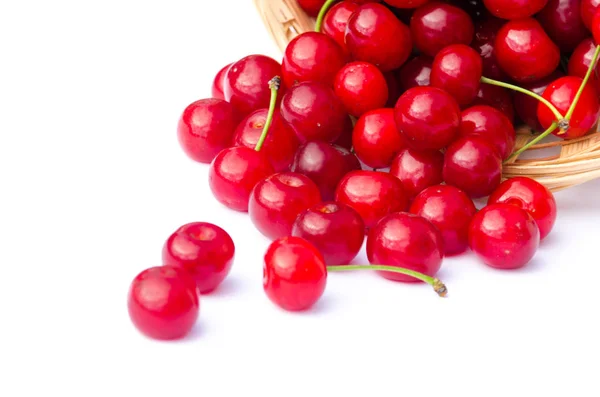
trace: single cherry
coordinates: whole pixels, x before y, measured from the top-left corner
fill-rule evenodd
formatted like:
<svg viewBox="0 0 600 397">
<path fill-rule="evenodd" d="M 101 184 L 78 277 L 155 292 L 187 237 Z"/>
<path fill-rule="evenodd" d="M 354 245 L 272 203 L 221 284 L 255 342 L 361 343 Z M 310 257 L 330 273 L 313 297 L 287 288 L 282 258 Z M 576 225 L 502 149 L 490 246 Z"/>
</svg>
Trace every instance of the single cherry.
<svg viewBox="0 0 600 397">
<path fill-rule="evenodd" d="M 549 0 L 546 6 L 538 13 L 536 17 L 550 38 L 558 45 L 562 52 L 567 53 L 571 53 L 580 42 L 586 38 L 589 34 L 581 18 L 580 9 L 581 0 Z"/>
<path fill-rule="evenodd" d="M 344 66 L 335 77 L 334 88 L 335 95 L 342 101 L 347 112 L 353 116 L 358 117 L 369 111 L 384 107 L 388 99 L 388 86 L 384 75 L 375 65 L 365 62 L 353 62 Z"/>
<path fill-rule="evenodd" d="M 537 13 L 545 7 L 549 0 L 483 0 L 484 5 L 491 13 L 497 17 L 508 20 L 526 18 L 531 16 Z"/>
<path fill-rule="evenodd" d="M 488 105 L 495 108 L 500 111 L 512 122 L 514 121 L 515 113 L 512 96 L 509 90 L 502 87 L 486 84 L 481 84 L 477 96 L 471 105 Z"/>
<path fill-rule="evenodd" d="M 371 111 L 366 113 L 361 116 L 354 127 L 353 138 L 353 147 L 358 158 L 369 167 L 374 168 L 385 168 L 390 166 L 395 156 L 406 144 L 404 138 L 398 131 L 394 118 L 394 110 L 385 108 Z"/>
<path fill-rule="evenodd" d="M 580 9 L 580 15 L 586 27 L 591 30 L 592 28 L 592 21 L 595 14 L 598 9 L 600 9 L 600 0 L 581 0 Z"/>
<path fill-rule="evenodd" d="M 515 147 L 516 140 L 516 136 L 513 124 L 502 112 L 492 107 L 485 105 L 478 105 L 465 109 L 462 113 L 461 117 L 460 132 L 460 136 L 480 136 L 496 147 L 498 153 L 502 159 L 507 159 L 512 153 Z"/>
<path fill-rule="evenodd" d="M 360 5 L 354 1 L 351 1 L 341 1 L 333 6 L 327 13 L 323 19 L 322 32 L 332 38 L 344 50 L 346 54 L 350 55 L 345 42 L 345 32 L 351 15 L 358 9 Z"/>
<path fill-rule="evenodd" d="M 301 8 L 309 15 L 313 17 L 316 17 L 323 6 L 325 4 L 326 0 L 299 0 L 297 1 Z"/>
<path fill-rule="evenodd" d="M 401 68 L 398 73 L 401 89 L 402 87 L 403 92 L 411 88 L 421 86 L 430 86 L 430 77 L 433 59 L 427 56 L 420 55 L 413 58 L 404 65 Z"/>
<path fill-rule="evenodd" d="M 468 46 L 463 44 L 454 44 L 446 47 L 437 53 L 432 64 L 431 77 L 431 86 L 439 88 L 444 90 L 454 97 L 459 105 L 462 106 L 470 104 L 476 98 L 480 84 L 480 79 L 482 75 L 482 60 L 479 54 L 475 50 Z"/>
<path fill-rule="evenodd" d="M 225 99 L 224 92 L 224 81 L 226 77 L 228 71 L 232 63 L 230 63 L 222 68 L 216 75 L 213 81 L 212 87 L 211 89 L 212 93 L 212 97 L 223 100 Z"/>
<path fill-rule="evenodd" d="M 514 108 L 520 119 L 535 131 L 541 132 L 543 129 L 538 120 L 537 112 L 539 100 L 531 96 L 516 91 L 513 96 Z M 548 76 L 534 82 L 521 84 L 521 87 L 542 96 L 548 84 L 565 75 L 558 69 Z"/>
<path fill-rule="evenodd" d="M 443 179 L 442 170 L 443 170 L 444 156 L 440 151 L 430 150 L 418 150 L 410 148 L 403 148 L 392 162 L 389 173 L 400 179 L 405 191 L 411 199 L 428 187 L 442 183 Z"/>
<path fill-rule="evenodd" d="M 475 34 L 474 39 L 471 45 L 478 53 L 482 57 L 483 75 L 489 78 L 504 81 L 509 77 L 506 74 L 501 68 L 497 60 L 495 48 L 495 41 L 497 33 L 506 22 L 506 21 L 494 17 L 490 17 L 476 23 L 475 28 Z"/>
<path fill-rule="evenodd" d="M 588 38 L 579 43 L 569 58 L 568 67 L 568 75 L 584 78 L 591 64 L 596 48 L 593 38 Z M 591 75 L 588 84 L 596 88 L 597 92 L 600 93 L 600 64 L 597 64 L 595 69 Z M 558 77 L 562 77 L 562 74 L 554 76 L 555 77 L 552 81 L 557 79 Z M 536 102 L 536 111 L 537 109 L 537 100 Z M 549 84 L 551 80 L 546 83 Z M 541 95 L 538 91 L 537 93 Z"/>
</svg>

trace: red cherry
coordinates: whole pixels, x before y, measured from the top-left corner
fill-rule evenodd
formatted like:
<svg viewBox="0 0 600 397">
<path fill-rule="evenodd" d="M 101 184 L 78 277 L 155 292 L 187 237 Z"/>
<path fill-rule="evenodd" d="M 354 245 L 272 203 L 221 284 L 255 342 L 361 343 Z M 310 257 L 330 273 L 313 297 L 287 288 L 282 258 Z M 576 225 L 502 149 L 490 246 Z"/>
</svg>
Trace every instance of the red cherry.
<svg viewBox="0 0 600 397">
<path fill-rule="evenodd" d="M 433 60 L 426 56 L 421 55 L 409 60 L 398 72 L 401 88 L 405 91 L 411 88 L 421 86 L 430 86 L 430 77 Z"/>
<path fill-rule="evenodd" d="M 332 143 L 348 150 L 352 150 L 352 135 L 354 124 L 351 117 L 349 116 L 344 119 L 343 130 L 341 135 Z"/>
<path fill-rule="evenodd" d="M 360 117 L 355 126 L 353 134 L 353 145 L 356 155 L 363 163 L 372 168 L 384 168 L 389 167 L 397 153 L 406 145 L 404 139 L 398 131 L 394 118 L 394 109 L 378 109 L 366 113 Z"/>
<path fill-rule="evenodd" d="M 575 49 L 569 58 L 568 67 L 568 75 L 584 78 L 592 61 L 596 46 L 593 39 L 587 38 L 580 43 Z M 597 64 L 594 71 L 590 76 L 588 84 L 596 88 L 597 92 L 600 93 L 600 64 Z M 564 75 L 561 74 L 556 76 L 552 81 Z M 537 108 L 537 100 L 536 103 L 536 110 Z M 549 84 L 551 80 L 546 83 Z"/>
<path fill-rule="evenodd" d="M 359 117 L 368 111 L 384 107 L 388 99 L 388 87 L 384 75 L 375 65 L 365 62 L 354 62 L 348 64 L 341 69 L 335 78 L 334 89 L 336 95 L 341 100 L 349 114 Z"/>
<path fill-rule="evenodd" d="M 249 215 L 254 225 L 262 234 L 271 239 L 275 239 L 290 235 L 295 220 L 300 213 L 321 201 L 319 190 L 315 183 L 307 177 L 301 174 L 292 172 L 273 174 L 258 183 L 251 194 L 249 204 Z"/>
<path fill-rule="evenodd" d="M 416 87 L 408 90 L 399 98 L 395 108 L 395 120 L 398 128 L 405 137 L 410 145 L 418 149 L 429 149 L 438 150 L 447 146 L 457 137 L 460 120 L 460 108 L 452 96 L 443 90 L 432 87 Z"/>
<path fill-rule="evenodd" d="M 537 112 L 539 101 L 531 96 L 517 92 L 515 92 L 513 97 L 514 107 L 520 119 L 533 129 L 535 131 L 544 131 L 538 120 Z M 560 77 L 565 75 L 559 70 L 556 71 L 544 78 L 537 81 L 523 84 L 520 86 L 539 95 L 542 95 L 548 85 Z"/>
<path fill-rule="evenodd" d="M 540 233 L 535 221 L 526 211 L 516 206 L 505 204 L 492 204 L 479 211 L 473 218 L 469 230 L 469 246 L 488 266 L 501 269 L 516 269 L 525 266 L 533 257 L 538 248 L 540 240 Z"/>
<path fill-rule="evenodd" d="M 432 64 L 431 75 L 431 86 L 439 88 L 444 90 L 454 97 L 461 106 L 470 104 L 476 98 L 480 84 L 480 79 L 482 75 L 482 59 L 476 51 L 469 47 L 463 44 L 455 44 L 446 47 L 437 53 Z"/>
<path fill-rule="evenodd" d="M 529 17 L 539 12 L 547 4 L 548 0 L 483 0 L 484 5 L 491 13 L 497 17 L 510 20 L 513 19 L 517 19 Z"/>
<path fill-rule="evenodd" d="M 460 139 L 453 143 L 446 151 L 443 171 L 444 181 L 449 185 L 455 186 L 467 193 L 470 197 L 477 198 L 488 196 L 497 188 L 501 181 L 502 167 L 502 161 L 495 147 L 486 140 L 478 136 L 468 136 Z"/>
<path fill-rule="evenodd" d="M 302 311 L 310 308 L 318 301 L 324 292 L 327 281 L 327 271 L 322 254 L 312 245 L 302 238 L 296 237 L 285 237 L 271 243 L 264 256 L 263 279 L 263 287 L 266 294 L 273 303 L 285 310 L 292 311 Z"/>
<path fill-rule="evenodd" d="M 352 171 L 343 178 L 338 185 L 336 191 L 336 201 L 340 203 L 348 205 L 358 212 L 361 216 L 367 229 L 372 227 L 382 218 L 388 214 L 394 212 L 404 211 L 408 209 L 408 196 L 404 190 L 400 181 L 395 177 L 388 173 L 369 171 Z"/>
<path fill-rule="evenodd" d="M 383 5 L 375 3 L 367 3 L 358 8 L 349 19 L 345 36 L 346 45 L 354 60 L 373 63 L 384 72 L 393 70 L 400 67 L 408 58 L 412 49 L 412 40 L 409 28 L 397 19 L 393 13 Z"/>
<path fill-rule="evenodd" d="M 596 123 L 600 115 L 600 101 L 597 93 L 595 89 L 589 85 L 586 85 L 571 117 L 569 123 L 569 127 L 565 134 L 560 134 L 560 129 L 555 129 L 552 133 L 564 139 L 571 139 L 580 137 L 588 133 Z M 570 107 L 583 81 L 580 77 L 566 76 L 556 80 L 547 87 L 542 96 L 553 104 L 560 113 L 565 115 Z M 538 105 L 538 120 L 545 131 L 556 120 L 553 114 L 547 106 L 540 102 Z"/>
<path fill-rule="evenodd" d="M 405 148 L 400 151 L 393 161 L 389 172 L 401 181 L 405 191 L 411 199 L 428 187 L 442 183 L 443 179 L 442 173 L 444 158 L 442 153 L 438 151 L 421 151 L 410 148 Z"/>
<path fill-rule="evenodd" d="M 414 13 L 410 23 L 410 28 L 415 45 L 422 53 L 432 57 L 436 55 L 439 51 L 451 44 L 470 44 L 474 35 L 474 25 L 469 15 L 461 9 L 452 5 L 435 1 L 431 1 L 418 8 Z"/>
<path fill-rule="evenodd" d="M 341 102 L 334 93 L 332 89 L 322 83 L 310 82 L 302 82 L 288 90 L 281 103 L 281 115 L 295 131 L 301 142 L 316 140 L 331 142 L 335 141 L 342 133 L 346 122 L 347 115 Z"/>
<path fill-rule="evenodd" d="M 315 246 L 323 256 L 326 264 L 335 266 L 349 264 L 357 255 L 362 247 L 365 233 L 365 225 L 359 214 L 349 206 L 333 202 L 324 202 L 310 208 L 299 215 L 293 226 L 292 235 L 303 238 Z"/>
<path fill-rule="evenodd" d="M 514 121 L 515 113 L 511 92 L 504 88 L 488 84 L 481 84 L 477 96 L 471 105 L 488 105 L 495 108 L 500 111 L 512 122 Z"/>
<path fill-rule="evenodd" d="M 591 28 L 594 39 L 596 43 L 596 44 L 600 44 L 600 10 L 598 10 L 595 15 L 592 21 L 592 26 Z"/>
<path fill-rule="evenodd" d="M 495 43 L 496 57 L 502 69 L 514 80 L 522 83 L 541 79 L 552 73 L 560 63 L 560 50 L 548 36 L 538 21 L 532 18 L 508 21 L 498 32 Z"/>
<path fill-rule="evenodd" d="M 516 140 L 516 136 L 514 128 L 510 120 L 500 111 L 492 107 L 484 105 L 477 105 L 466 109 L 462 112 L 460 130 L 460 136 L 480 136 L 496 147 L 498 153 L 502 159 L 507 159 L 512 153 L 515 147 Z"/>
<path fill-rule="evenodd" d="M 507 80 L 507 76 L 498 63 L 495 50 L 495 41 L 497 33 L 506 21 L 494 17 L 490 17 L 478 22 L 475 26 L 475 34 L 472 46 L 482 58 L 483 70 L 483 75 L 489 78 L 503 81 Z"/>
<path fill-rule="evenodd" d="M 536 222 L 540 231 L 540 238 L 543 239 L 548 236 L 554 226 L 557 216 L 557 207 L 555 199 L 550 190 L 538 182 L 528 177 L 514 177 L 503 182 L 490 197 L 487 205 L 500 203 L 504 203 L 518 206 L 528 212 Z"/>
<path fill-rule="evenodd" d="M 322 27 L 322 32 L 330 37 L 349 55 L 349 52 L 346 46 L 345 37 L 346 28 L 351 15 L 359 8 L 359 4 L 353 1 L 341 1 L 333 6 L 324 17 Z"/>
<path fill-rule="evenodd" d="M 401 8 L 409 9 L 416 8 L 428 2 L 430 0 L 384 0 L 384 2 L 394 7 Z"/>
<path fill-rule="evenodd" d="M 324 4 L 325 4 L 326 0 L 298 0 L 298 3 L 303 10 L 308 14 L 313 17 L 316 17 Z"/>
<path fill-rule="evenodd" d="M 388 215 L 382 219 L 369 233 L 367 239 L 367 256 L 370 263 L 401 267 L 419 272 L 429 276 L 434 276 L 439 270 L 442 264 L 444 247 L 442 235 L 431 222 L 422 217 L 407 213 L 399 212 Z M 419 282 L 414 278 L 406 275 L 384 271 L 377 271 L 380 275 L 391 280 L 405 282 Z"/>
<path fill-rule="evenodd" d="M 588 36 L 588 32 L 581 17 L 580 10 L 581 0 L 549 0 L 547 5 L 538 13 L 536 17 L 542 25 L 549 36 L 560 48 L 562 52 L 569 53 L 573 51 L 578 44 Z"/>
<path fill-rule="evenodd" d="M 592 28 L 592 21 L 595 14 L 598 9 L 600 9 L 600 0 L 581 0 L 580 9 L 580 15 L 586 27 L 591 30 Z"/>
<path fill-rule="evenodd" d="M 200 306 L 199 295 L 195 280 L 184 269 L 168 266 L 148 268 L 138 274 L 132 281 L 128 294 L 128 313 L 133 324 L 141 333 L 151 338 L 159 340 L 173 340 L 182 338 L 189 333 L 197 320 Z"/>
<path fill-rule="evenodd" d="M 224 80 L 230 67 L 232 64 L 232 62 L 221 69 L 216 75 L 213 81 L 212 88 L 212 97 L 223 100 L 225 99 L 224 92 Z"/>
<path fill-rule="evenodd" d="M 200 292 L 204 294 L 212 291 L 223 282 L 229 273 L 233 263 L 235 254 L 235 245 L 229 234 L 219 226 L 205 222 L 193 222 L 182 226 L 169 236 L 163 247 L 162 253 L 163 265 L 167 265 L 181 268 L 189 272 L 195 280 Z"/>
<path fill-rule="evenodd" d="M 212 162 L 209 169 L 209 185 L 213 194 L 218 201 L 228 207 L 234 210 L 244 212 L 248 211 L 248 204 L 251 191 L 257 183 L 275 172 L 268 158 L 262 151 L 258 151 L 245 147 L 233 147 L 224 150 L 219 153 Z"/>
</svg>

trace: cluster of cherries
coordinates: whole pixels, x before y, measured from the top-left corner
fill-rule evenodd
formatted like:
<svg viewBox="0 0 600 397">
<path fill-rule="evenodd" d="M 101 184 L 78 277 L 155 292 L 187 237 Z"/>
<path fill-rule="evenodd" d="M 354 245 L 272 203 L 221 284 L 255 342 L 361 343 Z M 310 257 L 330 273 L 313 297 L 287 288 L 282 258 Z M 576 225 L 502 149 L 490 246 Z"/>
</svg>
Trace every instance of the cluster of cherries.
<svg viewBox="0 0 600 397">
<path fill-rule="evenodd" d="M 582 137 L 597 123 L 600 112 L 600 82 L 596 65 L 600 50 L 600 0 L 512 0 L 454 1 L 401 0 L 368 1 L 302 0 L 299 4 L 317 17 L 316 31 L 299 34 L 286 48 L 282 63 L 264 55 L 250 55 L 224 67 L 215 77 L 211 97 L 191 103 L 182 113 L 177 130 L 182 150 L 194 161 L 209 164 L 209 186 L 215 198 L 229 209 L 248 213 L 256 229 L 273 241 L 264 256 L 263 287 L 270 300 L 285 310 L 296 311 L 311 308 L 324 293 L 328 271 L 373 270 L 385 278 L 403 282 L 427 282 L 443 297 L 447 288 L 435 277 L 445 256 L 459 255 L 470 248 L 486 265 L 504 270 L 525 267 L 556 222 L 556 203 L 550 190 L 534 180 L 523 176 L 502 181 L 502 166 L 550 133 L 567 140 Z M 197 222 L 184 225 L 168 237 L 163 249 L 163 265 L 142 271 L 132 282 L 127 306 L 134 325 L 145 334 L 158 339 L 181 338 L 191 330 L 199 314 L 199 297 L 212 291 L 228 276 L 236 251 L 230 235 L 216 224 Z M 524 123 L 542 134 L 516 151 L 515 124 Z M 351 264 L 365 241 L 369 265 Z M 487 198 L 487 205 L 479 211 L 472 200 Z"/>
</svg>

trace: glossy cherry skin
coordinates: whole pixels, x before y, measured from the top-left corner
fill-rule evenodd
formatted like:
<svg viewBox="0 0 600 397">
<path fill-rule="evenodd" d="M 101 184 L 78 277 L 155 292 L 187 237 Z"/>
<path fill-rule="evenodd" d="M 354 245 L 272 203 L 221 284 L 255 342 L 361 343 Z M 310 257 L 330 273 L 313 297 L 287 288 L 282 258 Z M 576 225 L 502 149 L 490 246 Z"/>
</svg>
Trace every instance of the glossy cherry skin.
<svg viewBox="0 0 600 397">
<path fill-rule="evenodd" d="M 491 13 L 497 17 L 508 20 L 526 18 L 538 13 L 548 2 L 548 0 L 483 0 L 484 5 L 489 11 Z"/>
<path fill-rule="evenodd" d="M 584 78 L 591 63 L 596 46 L 592 38 L 587 38 L 580 43 L 575 49 L 569 58 L 568 67 L 568 75 Z M 588 84 L 596 88 L 597 92 L 600 93 L 600 63 L 597 64 L 595 69 L 590 76 L 589 82 Z M 555 78 L 562 77 L 562 73 L 560 76 L 555 76 Z"/>
<path fill-rule="evenodd" d="M 258 152 L 252 149 L 245 147 L 234 147 L 222 150 L 212 162 L 209 169 L 209 186 L 215 198 L 221 203 L 231 209 L 243 212 L 247 211 L 251 191 L 257 183 L 275 172 L 267 156 L 261 151 Z"/>
<path fill-rule="evenodd" d="M 356 257 L 362 247 L 365 235 L 365 225 L 359 214 L 349 206 L 331 201 L 320 203 L 308 209 L 299 215 L 294 224 L 291 235 L 303 238 L 315 246 L 324 257 L 327 266 L 347 265 Z"/>
<path fill-rule="evenodd" d="M 294 131 L 291 128 L 282 118 L 279 111 L 275 110 L 273 116 L 271 125 L 261 149 L 269 159 L 273 167 L 276 172 L 288 171 L 296 152 L 299 146 L 299 142 Z M 256 147 L 262 133 L 268 113 L 268 109 L 261 109 L 252 113 L 237 126 L 233 140 L 234 146 L 244 146 L 253 149 Z"/>
<path fill-rule="evenodd" d="M 336 96 L 333 89 L 321 83 L 311 82 L 304 82 L 296 85 L 288 90 L 281 103 L 281 114 L 285 121 L 293 128 L 301 142 L 316 140 L 333 142 L 342 134 L 348 116 L 341 101 Z"/>
<path fill-rule="evenodd" d="M 538 120 L 537 111 L 539 102 L 537 99 L 525 94 L 515 92 L 513 97 L 514 107 L 520 119 L 535 131 L 542 132 L 543 130 Z M 544 78 L 534 82 L 521 84 L 521 87 L 531 91 L 539 95 L 542 95 L 549 84 L 564 75 L 558 68 L 555 72 Z"/>
<path fill-rule="evenodd" d="M 410 29 L 405 25 L 385 6 L 375 3 L 367 3 L 358 8 L 351 16 L 348 22 L 345 37 L 346 46 L 354 60 L 372 63 L 384 72 L 396 69 L 406 62 L 412 50 L 412 42 Z"/>
<path fill-rule="evenodd" d="M 577 45 L 589 35 L 581 17 L 580 10 L 581 0 L 549 0 L 546 6 L 538 13 L 536 17 L 543 27 L 550 38 L 558 45 L 562 52 L 569 53 L 573 51 Z"/>
<path fill-rule="evenodd" d="M 454 186 L 462 190 L 473 198 L 479 198 L 489 196 L 499 185 L 501 181 L 502 169 L 502 161 L 496 148 L 486 140 L 478 136 L 468 136 L 460 139 L 453 143 L 446 151 L 443 172 L 444 180 L 446 184 Z"/>
<path fill-rule="evenodd" d="M 188 272 L 178 267 L 166 266 L 148 268 L 139 274 L 133 279 L 128 292 L 128 313 L 133 324 L 140 332 L 150 338 L 158 340 L 174 340 L 183 338 L 189 333 L 196 322 L 199 315 L 200 305 L 199 292 L 194 279 Z"/>
<path fill-rule="evenodd" d="M 435 276 L 442 264 L 444 248 L 443 243 L 443 238 L 439 230 L 430 222 L 424 218 L 416 215 L 403 212 L 399 212 L 388 215 L 378 223 L 368 234 L 366 251 L 369 262 L 375 264 L 401 267 L 420 272 L 429 276 Z M 403 282 L 419 282 L 419 280 L 409 276 L 392 272 L 378 271 L 379 274 L 388 279 Z"/>
<path fill-rule="evenodd" d="M 532 18 L 508 21 L 497 33 L 495 44 L 496 57 L 501 68 L 514 80 L 521 83 L 539 80 L 551 74 L 557 67 L 560 61 L 560 50 L 548 36 L 539 22 Z"/>
<path fill-rule="evenodd" d="M 345 108 L 349 114 L 355 117 L 359 117 L 369 111 L 384 107 L 388 99 L 388 86 L 384 75 L 375 65 L 365 62 L 353 62 L 344 66 L 335 77 L 334 88 L 335 95 L 343 102 Z"/>
<path fill-rule="evenodd" d="M 514 177 L 503 182 L 494 192 L 489 198 L 488 204 L 504 203 L 518 206 L 528 212 L 537 223 L 540 233 L 540 239 L 547 237 L 552 230 L 555 224 L 557 216 L 557 207 L 555 198 L 551 191 L 543 185 L 533 179 L 526 177 Z"/>
<path fill-rule="evenodd" d="M 463 44 L 454 44 L 446 47 L 437 53 L 433 61 L 430 79 L 431 79 L 431 86 L 439 88 L 444 90 L 454 97 L 459 105 L 462 106 L 470 104 L 476 97 L 479 89 L 482 72 L 482 60 L 479 54 L 475 50 L 468 46 Z"/>
<path fill-rule="evenodd" d="M 195 279 L 200 293 L 205 294 L 210 292 L 219 286 L 229 273 L 235 257 L 235 245 L 229 234 L 222 228 L 214 224 L 206 222 L 194 222 L 183 225 L 170 235 L 163 246 L 162 255 L 163 264 L 184 269 Z"/>
<path fill-rule="evenodd" d="M 357 157 L 367 166 L 373 168 L 385 168 L 389 167 L 397 153 L 407 144 L 398 130 L 394 118 L 394 110 L 385 108 L 371 111 L 362 115 L 355 125 L 353 135 L 353 146 Z"/>
<path fill-rule="evenodd" d="M 324 4 L 326 0 L 299 0 L 297 1 L 301 8 L 308 14 L 313 17 L 316 17 L 319 13 L 320 10 Z"/>
<path fill-rule="evenodd" d="M 340 2 L 332 6 L 323 19 L 322 28 L 322 32 L 333 39 L 344 50 L 347 55 L 350 55 L 345 42 L 345 32 L 351 15 L 358 9 L 360 5 L 353 1 L 340 1 Z"/>
<path fill-rule="evenodd" d="M 497 33 L 506 22 L 506 21 L 494 17 L 490 17 L 476 23 L 475 28 L 475 34 L 474 39 L 471 45 L 478 53 L 482 57 L 483 75 L 486 77 L 502 81 L 507 81 L 507 75 L 501 68 L 497 61 L 495 49 L 495 40 Z"/>
<path fill-rule="evenodd" d="M 397 127 L 404 136 L 410 146 L 419 149 L 427 149 L 438 150 L 444 148 L 454 141 L 458 134 L 460 121 L 460 109 L 455 99 L 448 93 L 438 88 L 430 87 L 416 87 L 410 89 L 401 95 L 395 107 L 395 119 Z"/>
<path fill-rule="evenodd" d="M 319 190 L 315 183 L 304 175 L 292 172 L 273 174 L 258 183 L 251 194 L 249 204 L 249 215 L 256 228 L 264 235 L 272 240 L 291 235 L 293 225 L 298 215 L 305 210 L 320 202 L 321 198 Z"/>
<path fill-rule="evenodd" d="M 492 204 L 479 211 L 473 218 L 469 228 L 469 246 L 484 263 L 492 267 L 500 269 L 516 269 L 525 266 L 534 256 L 539 246 L 540 240 L 540 232 L 535 221 L 528 212 L 516 206 L 507 204 Z"/>
<path fill-rule="evenodd" d="M 224 92 L 224 81 L 226 76 L 229 69 L 232 64 L 230 63 L 221 69 L 216 75 L 213 81 L 212 88 L 211 86 L 212 97 L 223 100 L 225 99 Z"/>
<path fill-rule="evenodd" d="M 423 86 L 430 86 L 430 77 L 433 59 L 427 56 L 419 55 L 409 61 L 404 65 L 400 69 L 398 73 L 400 85 L 404 91 L 414 87 Z"/>
<path fill-rule="evenodd" d="M 269 107 L 270 95 L 269 81 L 276 76 L 281 76 L 281 66 L 278 62 L 271 58 L 263 55 L 250 55 L 232 64 L 224 80 L 224 91 L 225 99 L 232 104 L 237 111 L 240 117 L 244 117 L 256 110 Z M 279 99 L 284 94 L 285 88 L 283 85 L 279 92 Z"/>
<path fill-rule="evenodd" d="M 600 43 L 600 10 L 598 11 L 597 11 L 592 21 L 592 32 L 594 39 L 594 40 L 597 44 Z"/>
<path fill-rule="evenodd" d="M 580 15 L 586 27 L 591 30 L 592 28 L 592 21 L 595 14 L 598 9 L 600 9 L 600 0 L 581 0 L 580 9 Z"/>
<path fill-rule="evenodd" d="M 323 256 L 314 246 L 302 238 L 290 236 L 282 238 L 271 243 L 264 256 L 263 279 L 263 288 L 268 298 L 276 305 L 287 311 L 301 311 L 306 310 L 313 306 L 323 295 L 327 282 L 327 271 Z"/>
<path fill-rule="evenodd" d="M 571 139 L 581 137 L 588 133 L 596 123 L 600 115 L 600 100 L 596 91 L 591 85 L 586 85 L 576 106 L 569 123 L 569 128 L 565 134 L 560 134 L 559 129 L 555 129 L 552 133 L 564 139 Z M 542 96 L 553 104 L 562 115 L 566 114 L 575 97 L 583 81 L 580 77 L 566 76 L 558 79 L 553 82 L 547 87 Z M 541 125 L 544 130 L 550 127 L 555 118 L 551 111 L 544 105 L 540 102 L 538 105 L 538 119 Z"/>
<path fill-rule="evenodd" d="M 443 179 L 442 173 L 444 160 L 443 154 L 439 151 L 430 150 L 422 151 L 410 148 L 403 148 L 394 159 L 390 168 L 390 173 L 399 179 L 403 186 L 405 191 L 411 199 L 418 195 L 422 191 L 428 187 L 442 183 Z"/>
<path fill-rule="evenodd" d="M 219 152 L 231 145 L 232 139 L 237 123 L 237 117 L 234 109 L 228 102 L 218 99 L 213 98 L 209 99 L 204 99 L 194 102 L 186 107 L 179 119 L 177 131 L 177 135 L 179 143 L 185 154 L 193 160 L 202 163 L 210 163 Z"/>
<path fill-rule="evenodd" d="M 477 96 L 471 105 L 488 105 L 493 107 L 500 111 L 512 122 L 514 121 L 515 113 L 511 93 L 508 89 L 488 84 L 481 84 Z"/>
<path fill-rule="evenodd" d="M 502 112 L 490 106 L 484 105 L 477 105 L 466 109 L 462 113 L 461 117 L 460 132 L 460 136 L 479 136 L 485 139 L 496 147 L 498 153 L 502 159 L 508 158 L 512 153 L 515 147 L 516 140 L 516 136 L 513 124 Z"/>
<path fill-rule="evenodd" d="M 424 54 L 433 57 L 441 50 L 451 44 L 470 44 L 474 35 L 474 25 L 469 15 L 461 9 L 450 4 L 433 1 L 425 4 L 417 9 L 411 18 L 410 27 L 415 46 Z"/>
</svg>

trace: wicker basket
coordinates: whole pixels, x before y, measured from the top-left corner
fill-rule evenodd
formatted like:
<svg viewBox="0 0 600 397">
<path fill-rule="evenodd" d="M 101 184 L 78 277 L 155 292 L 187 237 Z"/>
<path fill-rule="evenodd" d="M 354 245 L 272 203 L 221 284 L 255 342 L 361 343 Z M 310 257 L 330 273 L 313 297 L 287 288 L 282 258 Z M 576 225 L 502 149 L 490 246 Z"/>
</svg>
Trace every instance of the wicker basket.
<svg viewBox="0 0 600 397">
<path fill-rule="evenodd" d="M 593 132 L 579 139 L 565 140 L 549 138 L 541 143 L 533 146 L 518 158 L 504 166 L 503 174 L 505 178 L 520 176 L 527 176 L 537 180 L 553 191 L 557 191 L 573 186 L 581 184 L 596 178 L 600 178 L 600 133 L 595 127 Z M 315 21 L 304 13 L 295 0 L 253 0 L 268 30 L 278 46 L 283 52 L 288 42 L 300 33 L 313 30 Z M 536 137 L 528 127 L 517 127 L 517 149 L 523 146 Z"/>
</svg>

